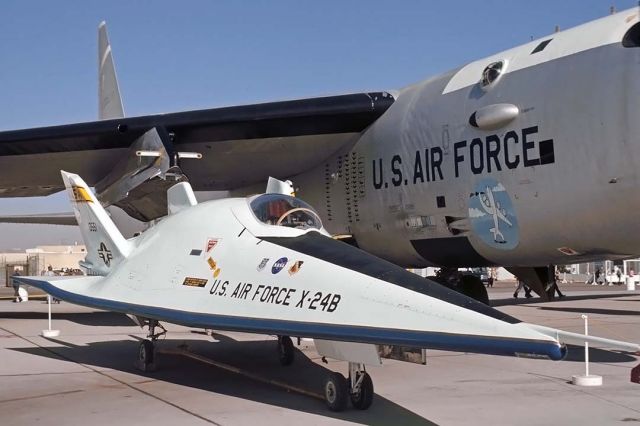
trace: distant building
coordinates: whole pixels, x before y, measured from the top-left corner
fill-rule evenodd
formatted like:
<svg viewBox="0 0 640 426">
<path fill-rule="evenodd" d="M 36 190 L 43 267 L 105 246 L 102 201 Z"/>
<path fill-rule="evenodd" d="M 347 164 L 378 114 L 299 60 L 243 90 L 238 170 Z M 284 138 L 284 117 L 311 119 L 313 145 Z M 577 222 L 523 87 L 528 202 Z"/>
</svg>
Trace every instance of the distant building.
<svg viewBox="0 0 640 426">
<path fill-rule="evenodd" d="M 58 246 L 40 246 L 20 252 L 14 252 L 0 253 L 0 286 L 11 286 L 9 278 L 17 269 L 21 275 L 42 275 L 47 269 L 50 264 L 55 272 L 79 270 L 78 263 L 86 257 L 86 249 L 84 245 L 60 245 Z"/>
</svg>

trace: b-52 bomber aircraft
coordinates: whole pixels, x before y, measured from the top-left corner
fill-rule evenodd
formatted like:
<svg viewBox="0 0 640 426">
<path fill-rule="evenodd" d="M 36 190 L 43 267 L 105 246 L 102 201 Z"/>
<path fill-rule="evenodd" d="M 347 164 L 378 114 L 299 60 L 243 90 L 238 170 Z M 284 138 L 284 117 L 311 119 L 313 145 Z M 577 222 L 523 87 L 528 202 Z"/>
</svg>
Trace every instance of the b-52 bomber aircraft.
<svg viewBox="0 0 640 426">
<path fill-rule="evenodd" d="M 393 264 L 330 237 L 313 207 L 297 198 L 276 192 L 242 198 L 230 198 L 197 204 L 192 188 L 187 182 L 179 182 L 167 190 L 168 216 L 134 238 L 125 239 L 89 187 L 78 175 L 61 172 L 87 249 L 87 255 L 81 266 L 90 275 L 85 277 L 16 277 L 20 282 L 38 287 L 54 297 L 81 305 L 125 313 L 135 317 L 139 324 L 149 326 L 149 339 L 140 343 L 139 362 L 144 369 L 154 362 L 154 341 L 164 332 L 159 320 L 193 327 L 277 335 L 281 362 L 286 365 L 292 363 L 294 351 L 290 336 L 313 338 L 319 354 L 349 362 L 349 380 L 339 373 L 330 374 L 322 387 L 326 402 L 331 410 L 343 410 L 350 398 L 355 408 L 366 409 L 372 404 L 373 384 L 364 364 L 381 364 L 377 345 L 400 345 L 425 348 L 560 360 L 566 355 L 565 343 L 590 343 L 635 352 L 640 351 L 640 345 L 576 334 L 525 323 L 434 282 L 423 279 Z"/>
<path fill-rule="evenodd" d="M 315 206 L 328 233 L 340 236 L 368 252 L 405 267 L 443 266 L 452 267 L 504 265 L 544 297 L 551 264 L 577 263 L 605 259 L 618 260 L 640 256 L 640 223 L 636 213 L 640 208 L 640 119 L 640 24 L 637 7 L 523 44 L 396 91 L 384 91 L 125 118 L 105 26 L 99 26 L 100 121 L 0 132 L 0 197 L 47 195 L 61 190 L 58 175 L 60 168 L 81 174 L 97 192 L 100 203 L 146 223 L 166 215 L 166 176 L 178 175 L 188 179 L 195 191 L 225 191 L 225 195 L 249 195 L 263 188 L 269 176 L 293 181 L 298 194 Z M 44 217 L 4 218 L 11 221 L 47 221 Z M 51 217 L 53 223 L 65 222 L 61 217 Z"/>
</svg>

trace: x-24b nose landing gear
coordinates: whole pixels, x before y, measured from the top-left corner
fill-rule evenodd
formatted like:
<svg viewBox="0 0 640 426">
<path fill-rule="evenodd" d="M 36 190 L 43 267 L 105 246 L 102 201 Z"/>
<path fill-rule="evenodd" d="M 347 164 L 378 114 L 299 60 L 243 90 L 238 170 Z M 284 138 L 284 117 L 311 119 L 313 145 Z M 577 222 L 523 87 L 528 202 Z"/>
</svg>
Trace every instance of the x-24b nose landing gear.
<svg viewBox="0 0 640 426">
<path fill-rule="evenodd" d="M 150 319 L 144 321 L 149 328 L 149 332 L 146 339 L 141 341 L 139 346 L 138 355 L 136 366 L 139 370 L 146 372 L 153 371 L 156 369 L 155 358 L 155 341 L 161 336 L 167 333 L 167 330 L 156 320 Z M 161 330 L 156 334 L 156 326 Z"/>
<path fill-rule="evenodd" d="M 372 405 L 374 392 L 373 383 L 363 364 L 349 362 L 349 378 L 345 379 L 341 373 L 334 372 L 329 374 L 324 383 L 323 389 L 325 401 L 330 410 L 335 411 L 341 411 L 346 408 L 349 398 L 354 407 L 361 410 L 366 410 Z"/>
</svg>

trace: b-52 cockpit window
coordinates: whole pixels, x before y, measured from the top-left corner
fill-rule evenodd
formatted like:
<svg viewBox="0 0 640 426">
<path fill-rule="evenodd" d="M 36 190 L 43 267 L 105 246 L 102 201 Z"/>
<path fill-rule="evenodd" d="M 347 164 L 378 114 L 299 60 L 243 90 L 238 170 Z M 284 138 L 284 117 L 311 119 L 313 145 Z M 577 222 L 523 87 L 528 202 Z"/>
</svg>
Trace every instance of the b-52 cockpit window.
<svg viewBox="0 0 640 426">
<path fill-rule="evenodd" d="M 505 61 L 498 61 L 490 64 L 483 71 L 480 83 L 482 88 L 487 88 L 497 82 L 500 77 L 505 70 Z"/>
<path fill-rule="evenodd" d="M 250 202 L 250 206 L 255 216 L 262 222 L 271 225 L 283 226 L 301 229 L 307 229 L 311 228 L 318 229 L 322 228 L 321 220 L 316 212 L 310 205 L 299 199 L 289 196 L 281 194 L 265 194 L 257 197 Z"/>
</svg>

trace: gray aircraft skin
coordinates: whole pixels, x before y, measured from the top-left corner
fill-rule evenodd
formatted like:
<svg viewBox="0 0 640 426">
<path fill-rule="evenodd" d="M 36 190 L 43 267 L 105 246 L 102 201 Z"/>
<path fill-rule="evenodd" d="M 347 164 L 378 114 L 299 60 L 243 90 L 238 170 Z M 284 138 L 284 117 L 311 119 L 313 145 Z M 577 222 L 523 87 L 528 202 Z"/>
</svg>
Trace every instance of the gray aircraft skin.
<svg viewBox="0 0 640 426">
<path fill-rule="evenodd" d="M 237 196 L 262 188 L 269 175 L 294 181 L 298 196 L 315 206 L 330 234 L 351 236 L 360 248 L 405 267 L 498 265 L 527 268 L 605 259 L 622 259 L 640 255 L 637 239 L 640 229 L 636 214 L 640 206 L 638 165 L 640 161 L 640 124 L 636 116 L 640 108 L 640 27 L 637 7 L 531 42 L 393 92 L 372 93 L 123 119 L 122 108 L 98 122 L 0 133 L 0 195 L 5 196 L 37 196 L 61 190 L 60 168 L 82 175 L 96 189 L 103 205 L 117 205 L 135 216 L 150 204 L 121 202 L 112 197 L 122 180 L 109 174 L 119 170 L 131 171 L 131 165 L 123 164 L 135 143 L 158 140 L 169 154 L 179 151 L 202 153 L 202 161 L 181 161 L 180 167 L 196 191 L 224 191 Z M 119 191 L 131 198 L 129 188 Z"/>
<path fill-rule="evenodd" d="M 575 263 L 605 258 L 618 259 L 640 254 L 637 238 L 640 233 L 640 222 L 636 217 L 640 202 L 639 162 L 640 158 L 639 82 L 640 48 L 623 46 L 622 39 L 627 30 L 637 23 L 636 10 L 603 19 L 611 25 L 589 24 L 533 42 L 482 61 L 480 67 L 473 64 L 405 88 L 396 95 L 396 102 L 351 145 L 314 170 L 291 178 L 300 189 L 298 195 L 318 208 L 330 233 L 353 235 L 360 248 L 405 266 L 447 265 L 451 266 L 488 265 L 535 266 L 552 263 Z M 469 124 L 472 114 L 493 107 L 505 115 L 504 122 L 482 129 Z M 482 89 L 481 72 L 489 63 L 506 61 L 506 72 L 486 89 Z M 578 37 L 591 37 L 596 47 L 552 59 L 559 51 L 568 50 Z M 471 71 L 474 84 L 447 90 L 456 76 Z M 502 234 L 493 235 L 494 217 L 486 208 L 498 205 L 506 217 L 496 219 Z M 531 62 L 537 54 L 537 63 L 508 72 L 520 62 Z M 531 53 L 548 39 L 546 49 Z M 494 201 L 489 199 L 486 188 L 493 188 Z"/>
</svg>

